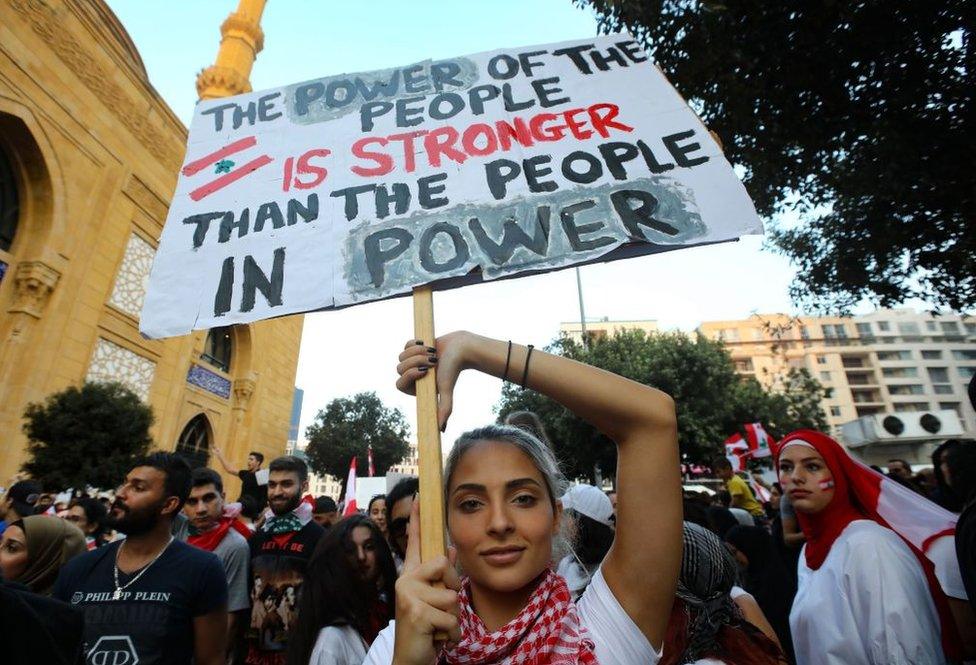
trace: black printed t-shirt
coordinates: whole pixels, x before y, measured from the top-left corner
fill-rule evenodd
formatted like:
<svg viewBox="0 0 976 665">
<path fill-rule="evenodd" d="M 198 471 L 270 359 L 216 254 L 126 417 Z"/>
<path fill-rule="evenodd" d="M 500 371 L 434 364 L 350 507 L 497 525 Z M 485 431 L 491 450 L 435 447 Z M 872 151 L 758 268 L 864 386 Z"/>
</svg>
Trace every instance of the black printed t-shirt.
<svg viewBox="0 0 976 665">
<path fill-rule="evenodd" d="M 54 588 L 53 596 L 83 609 L 85 617 L 84 650 L 87 665 L 121 664 L 158 665 L 183 665 L 192 662 L 194 646 L 193 619 L 227 606 L 227 585 L 222 565 L 214 554 L 174 540 L 159 558 L 133 583 L 123 591 L 119 600 L 112 599 L 115 587 L 113 574 L 117 552 L 122 542 L 113 543 L 75 558 L 62 569 Z M 119 583 L 123 586 L 135 577 L 119 571 Z"/>
<path fill-rule="evenodd" d="M 259 530 L 249 541 L 251 555 L 250 578 L 251 614 L 245 633 L 247 640 L 247 656 L 245 662 L 249 665 L 277 665 L 285 663 L 288 635 L 295 623 L 299 598 L 308 562 L 324 529 L 314 522 L 310 522 L 298 531 L 275 535 Z"/>
<path fill-rule="evenodd" d="M 263 508 L 267 505 L 267 486 L 258 484 L 256 473 L 243 469 L 238 471 L 238 476 L 242 483 L 241 492 L 239 500 L 246 496 L 252 497 L 257 504 L 258 509 Z"/>
</svg>

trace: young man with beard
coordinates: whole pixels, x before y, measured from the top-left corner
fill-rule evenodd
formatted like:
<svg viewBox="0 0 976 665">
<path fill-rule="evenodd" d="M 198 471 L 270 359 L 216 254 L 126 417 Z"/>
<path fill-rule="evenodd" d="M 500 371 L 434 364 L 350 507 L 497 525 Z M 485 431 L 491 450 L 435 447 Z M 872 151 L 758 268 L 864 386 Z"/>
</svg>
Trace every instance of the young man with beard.
<svg viewBox="0 0 976 665">
<path fill-rule="evenodd" d="M 155 452 L 136 462 L 119 489 L 106 521 L 108 526 L 126 534 L 126 538 L 75 558 L 61 570 L 53 596 L 85 610 L 85 652 L 87 664 L 130 663 L 219 665 L 224 663 L 227 619 L 227 586 L 222 567 L 214 555 L 174 539 L 170 529 L 190 490 L 191 472 L 185 460 L 171 453 Z"/>
<path fill-rule="evenodd" d="M 324 529 L 312 520 L 312 504 L 301 500 L 308 487 L 308 471 L 304 461 L 292 456 L 285 456 L 274 459 L 269 466 L 268 501 L 271 514 L 250 540 L 252 590 L 259 584 L 261 589 L 252 606 L 252 614 L 247 633 L 247 654 L 245 662 L 249 665 L 283 665 L 286 661 L 287 637 L 296 616 L 288 611 L 284 617 L 276 609 L 277 599 L 286 597 L 288 586 L 296 599 L 300 594 L 308 562 L 320 537 L 324 534 Z"/>
<path fill-rule="evenodd" d="M 228 588 L 228 599 L 227 608 L 229 615 L 227 631 L 229 645 L 233 643 L 247 617 L 250 604 L 248 585 L 248 569 L 250 554 L 245 534 L 250 537 L 250 529 L 233 514 L 225 514 L 225 495 L 221 477 L 214 470 L 207 468 L 197 468 L 192 471 L 192 485 L 189 496 L 183 509 L 189 521 L 188 543 L 216 555 L 223 566 Z"/>
</svg>

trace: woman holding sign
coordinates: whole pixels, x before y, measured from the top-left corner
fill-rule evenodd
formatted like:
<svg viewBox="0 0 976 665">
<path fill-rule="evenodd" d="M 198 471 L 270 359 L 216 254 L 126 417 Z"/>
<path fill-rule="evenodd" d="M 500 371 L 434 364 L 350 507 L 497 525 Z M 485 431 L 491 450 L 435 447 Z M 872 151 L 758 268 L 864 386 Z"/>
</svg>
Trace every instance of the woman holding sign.
<svg viewBox="0 0 976 665">
<path fill-rule="evenodd" d="M 503 426 L 489 426 L 461 435 L 451 452 L 445 472 L 447 528 L 452 546 L 450 556 L 420 562 L 418 502 L 414 504 L 404 571 L 397 584 L 396 622 L 379 634 L 364 662 L 409 664 L 522 662 L 647 664 L 657 662 L 673 602 L 681 556 L 682 512 L 675 411 L 671 398 L 658 390 L 565 358 L 461 331 L 438 338 L 436 349 L 412 341 L 400 356 L 398 388 L 410 394 L 416 381 L 436 364 L 440 422 L 443 427 L 451 412 L 454 386 L 462 369 L 473 369 L 504 379 L 513 379 L 558 401 L 611 438 L 618 446 L 618 494 L 617 535 L 612 548 L 579 601 L 572 603 L 565 581 L 552 571 L 552 561 L 558 561 L 564 481 L 551 450 L 526 431 Z M 434 644 L 435 632 L 448 635 L 447 644 Z M 651 571 L 636 583 L 636 571 Z"/>
</svg>

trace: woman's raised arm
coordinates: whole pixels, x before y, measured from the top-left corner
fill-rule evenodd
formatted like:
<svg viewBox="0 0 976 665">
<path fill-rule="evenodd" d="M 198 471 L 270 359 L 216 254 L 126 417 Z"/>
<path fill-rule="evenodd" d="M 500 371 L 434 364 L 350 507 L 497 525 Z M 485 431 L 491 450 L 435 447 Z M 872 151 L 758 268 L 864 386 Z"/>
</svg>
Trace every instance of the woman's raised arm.
<svg viewBox="0 0 976 665">
<path fill-rule="evenodd" d="M 653 645 L 661 645 L 671 609 L 681 557 L 682 508 L 675 407 L 672 399 L 659 390 L 569 359 L 521 346 L 460 331 L 437 338 L 435 350 L 418 343 L 409 345 L 400 356 L 398 388 L 411 393 L 414 382 L 436 363 L 440 422 L 443 428 L 452 410 L 454 386 L 462 369 L 473 369 L 520 384 L 525 376 L 525 386 L 555 399 L 616 442 L 618 449 L 617 488 L 617 530 L 614 544 L 603 564 L 603 576 L 620 604 Z"/>
</svg>

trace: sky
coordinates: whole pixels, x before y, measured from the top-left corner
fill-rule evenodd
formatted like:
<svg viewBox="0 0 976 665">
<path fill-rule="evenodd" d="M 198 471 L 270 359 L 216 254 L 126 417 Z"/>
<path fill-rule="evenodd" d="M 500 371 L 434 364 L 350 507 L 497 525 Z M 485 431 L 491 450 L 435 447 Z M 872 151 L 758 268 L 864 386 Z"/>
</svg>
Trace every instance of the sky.
<svg viewBox="0 0 976 665">
<path fill-rule="evenodd" d="M 489 2 L 426 1 L 334 2 L 303 0 L 269 0 L 262 21 L 266 41 L 250 76 L 254 91 L 344 72 L 366 71 L 507 47 L 526 46 L 588 37 L 597 34 L 595 17 L 566 0 L 493 0 Z M 625 320 L 656 319 L 662 328 L 694 329 L 701 321 L 745 318 L 756 312 L 796 313 L 787 293 L 794 271 L 787 259 L 765 248 L 762 236 L 751 236 L 735 243 L 690 249 L 581 268 L 586 316 Z M 409 297 L 306 316 L 296 383 L 305 393 L 300 432 L 331 399 L 374 390 L 388 406 L 402 409 L 415 434 L 414 400 L 394 389 L 396 356 L 414 330 Z M 108 0 L 143 57 L 151 83 L 188 126 L 196 99 L 196 73 L 214 62 L 220 41 L 219 24 L 236 6 L 236 0 L 170 0 L 164 3 L 139 0 Z M 575 272 L 571 269 L 544 275 L 490 283 L 434 294 L 435 329 L 439 334 L 460 329 L 542 347 L 557 337 L 560 322 L 580 319 Z M 496 379 L 467 371 L 456 388 L 454 414 L 443 439 L 445 450 L 462 431 L 493 421 L 502 383 Z"/>
</svg>

